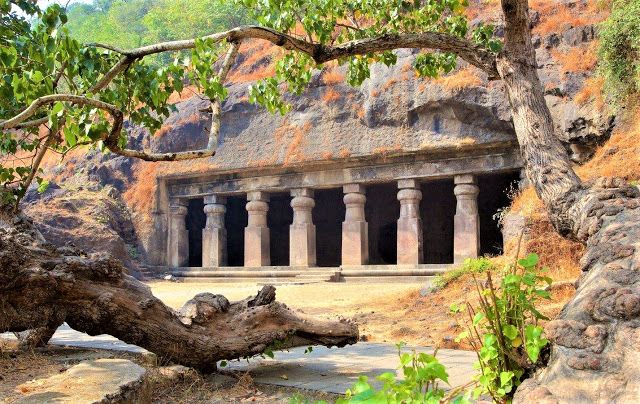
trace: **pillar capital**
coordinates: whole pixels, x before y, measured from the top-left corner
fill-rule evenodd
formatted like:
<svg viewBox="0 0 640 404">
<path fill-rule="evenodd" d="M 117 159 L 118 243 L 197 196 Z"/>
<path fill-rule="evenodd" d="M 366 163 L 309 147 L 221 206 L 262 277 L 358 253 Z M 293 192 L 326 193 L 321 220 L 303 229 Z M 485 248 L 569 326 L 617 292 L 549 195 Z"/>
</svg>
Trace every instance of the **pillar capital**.
<svg viewBox="0 0 640 404">
<path fill-rule="evenodd" d="M 313 198 L 314 196 L 314 190 L 311 188 L 293 188 L 295 189 L 291 189 L 290 193 L 292 197 L 306 197 Z"/>
<path fill-rule="evenodd" d="M 180 198 L 171 198 L 169 202 L 169 213 L 172 215 L 181 216 L 185 216 L 189 210 L 187 209 L 188 203 L 188 199 Z"/>
<path fill-rule="evenodd" d="M 343 187 L 343 192 L 346 194 L 355 193 L 360 194 L 364 194 L 366 193 L 366 189 L 364 185 L 355 183 L 350 183 L 352 184 L 345 184 Z"/>
<path fill-rule="evenodd" d="M 476 176 L 472 174 L 460 174 L 462 175 L 458 175 L 454 176 L 454 183 L 455 185 L 462 184 L 476 184 Z"/>
<path fill-rule="evenodd" d="M 208 195 L 204 197 L 204 203 L 205 205 L 214 204 L 219 204 L 223 205 L 226 204 L 226 198 L 225 196 L 215 195 Z"/>
<path fill-rule="evenodd" d="M 254 201 L 269 202 L 271 196 L 267 193 L 262 191 L 252 191 L 247 193 L 247 200 L 250 201 Z"/>
<path fill-rule="evenodd" d="M 462 197 L 464 199 L 471 199 L 471 198 L 475 199 L 479 193 L 479 188 L 477 185 L 464 183 L 463 184 L 459 184 L 455 186 L 454 190 L 454 194 L 458 197 Z"/>
<path fill-rule="evenodd" d="M 418 189 L 420 188 L 420 184 L 418 180 L 416 179 L 402 179 L 398 180 L 398 188 L 401 189 L 406 189 L 404 188 L 411 189 Z"/>
</svg>

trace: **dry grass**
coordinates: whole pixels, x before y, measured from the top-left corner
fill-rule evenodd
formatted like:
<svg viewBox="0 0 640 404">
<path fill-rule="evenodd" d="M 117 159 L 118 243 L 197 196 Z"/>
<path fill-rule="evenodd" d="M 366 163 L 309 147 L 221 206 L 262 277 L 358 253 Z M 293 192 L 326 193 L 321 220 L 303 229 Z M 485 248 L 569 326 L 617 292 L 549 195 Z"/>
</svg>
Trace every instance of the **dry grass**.
<svg viewBox="0 0 640 404">
<path fill-rule="evenodd" d="M 521 247 L 524 253 L 535 252 L 540 256 L 542 265 L 547 266 L 550 270 L 549 275 L 555 280 L 575 280 L 580 274 L 579 260 L 584 251 L 584 245 L 574 242 L 560 236 L 550 223 L 546 210 L 536 194 L 533 188 L 529 187 L 516 196 L 511 207 L 511 212 L 526 217 L 529 231 Z M 505 255 L 513 256 L 518 247 L 515 243 L 511 244 L 507 243 L 505 247 Z"/>
<path fill-rule="evenodd" d="M 478 86 L 482 84 L 482 79 L 478 76 L 476 68 L 466 67 L 450 75 L 438 78 L 434 81 L 450 91 L 458 91 L 466 88 Z"/>
<path fill-rule="evenodd" d="M 340 99 L 341 97 L 340 93 L 339 93 L 335 90 L 333 88 L 330 88 L 326 89 L 323 96 L 322 95 L 322 100 L 325 104 L 329 104 L 334 102 Z"/>
<path fill-rule="evenodd" d="M 127 190 L 123 195 L 123 200 L 134 214 L 133 216 L 138 223 L 137 224 L 147 225 L 151 223 L 151 212 L 153 207 L 157 184 L 156 178 L 159 166 L 159 163 L 149 162 L 145 162 L 139 161 L 133 168 L 135 171 L 134 179 Z"/>
<path fill-rule="evenodd" d="M 599 76 L 594 76 L 586 79 L 583 87 L 574 97 L 575 102 L 580 105 L 586 105 L 589 101 L 597 111 L 604 111 L 606 105 L 604 97 L 604 79 Z"/>
<path fill-rule="evenodd" d="M 345 75 L 339 71 L 337 67 L 329 67 L 323 74 L 322 78 L 323 82 L 327 85 L 335 85 L 341 83 L 343 83 L 345 79 Z"/>
<path fill-rule="evenodd" d="M 564 4 L 559 4 L 554 1 L 542 0 L 535 0 L 530 2 L 531 8 L 541 13 L 541 20 L 539 24 L 533 28 L 533 32 L 537 34 L 546 35 L 553 33 L 559 33 L 569 28 L 596 24 L 604 20 L 609 15 L 609 5 L 602 1 L 598 0 L 589 0 L 584 4 L 577 2 L 574 7 L 569 7 Z"/>
<path fill-rule="evenodd" d="M 551 53 L 552 57 L 557 60 L 562 73 L 572 73 L 592 71 L 595 67 L 597 63 L 597 59 L 596 50 L 598 45 L 597 41 L 593 41 L 587 45 L 583 45 L 571 48 L 565 51 L 553 50 Z"/>
<path fill-rule="evenodd" d="M 628 111 L 626 115 L 622 120 L 613 133 L 609 141 L 598 149 L 593 157 L 590 161 L 575 170 L 583 180 L 588 180 L 604 176 L 610 176 L 622 177 L 629 181 L 636 181 L 640 179 L 640 107 L 634 110 Z"/>
</svg>

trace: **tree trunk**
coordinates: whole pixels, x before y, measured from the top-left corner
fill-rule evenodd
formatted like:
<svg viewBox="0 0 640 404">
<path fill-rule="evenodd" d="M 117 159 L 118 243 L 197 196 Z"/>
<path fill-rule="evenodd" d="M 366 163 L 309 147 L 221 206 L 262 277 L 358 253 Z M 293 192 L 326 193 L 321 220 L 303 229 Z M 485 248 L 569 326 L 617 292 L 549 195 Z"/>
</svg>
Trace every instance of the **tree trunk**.
<svg viewBox="0 0 640 404">
<path fill-rule="evenodd" d="M 316 319 L 295 312 L 275 300 L 275 287 L 265 286 L 257 295 L 238 302 L 229 302 L 224 296 L 207 293 L 198 294 L 176 312 L 154 297 L 147 286 L 128 275 L 119 261 L 105 254 L 79 256 L 68 249 L 56 248 L 40 241 L 37 232 L 26 219 L 18 218 L 12 226 L 4 226 L 0 217 L 0 332 L 8 331 L 19 332 L 31 330 L 28 340 L 36 344 L 49 339 L 53 330 L 66 321 L 73 329 L 93 335 L 110 334 L 128 343 L 135 344 L 156 353 L 159 357 L 204 371 L 214 370 L 218 360 L 248 357 L 262 353 L 268 348 L 278 349 L 304 345 L 342 346 L 356 342 L 358 338 L 358 327 L 347 320 L 335 321 Z"/>
<path fill-rule="evenodd" d="M 552 222 L 561 235 L 586 243 L 586 252 L 581 262 L 583 272 L 575 297 L 546 328 L 546 334 L 553 343 L 551 358 L 546 368 L 519 387 L 515 399 L 524 402 L 557 402 L 638 401 L 640 395 L 640 192 L 620 179 L 604 179 L 583 184 L 573 170 L 569 158 L 554 133 L 552 118 L 547 106 L 538 76 L 534 49 L 531 42 L 527 0 L 501 0 L 505 19 L 505 47 L 496 64 L 512 107 L 514 124 L 528 178 L 547 207 Z"/>
</svg>

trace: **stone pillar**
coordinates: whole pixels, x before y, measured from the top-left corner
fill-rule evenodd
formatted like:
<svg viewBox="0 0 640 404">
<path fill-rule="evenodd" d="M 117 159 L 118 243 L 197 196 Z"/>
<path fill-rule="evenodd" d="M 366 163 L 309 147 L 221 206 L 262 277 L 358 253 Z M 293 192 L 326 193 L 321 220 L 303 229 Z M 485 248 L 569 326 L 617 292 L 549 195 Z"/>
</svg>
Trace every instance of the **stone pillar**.
<svg viewBox="0 0 640 404">
<path fill-rule="evenodd" d="M 226 198 L 215 195 L 209 195 L 204 198 L 204 211 L 206 215 L 206 223 L 205 227 L 202 231 L 202 267 L 219 267 L 227 265 L 227 239 L 224 218 L 226 210 L 225 204 Z"/>
<path fill-rule="evenodd" d="M 172 267 L 182 267 L 188 265 L 189 248 L 188 243 L 188 233 L 185 220 L 187 213 L 188 199 L 170 199 L 169 211 L 168 242 L 167 250 L 168 256 L 168 265 Z"/>
<path fill-rule="evenodd" d="M 397 224 L 397 265 L 419 265 L 423 260 L 423 242 L 422 221 L 420 216 L 419 205 L 422 198 L 422 194 L 417 180 L 409 179 L 411 180 L 398 180 L 398 186 L 399 190 L 396 198 L 400 201 L 400 215 Z"/>
<path fill-rule="evenodd" d="M 366 222 L 364 208 L 366 199 L 364 186 L 359 184 L 348 184 L 343 187 L 345 195 L 343 199 L 346 206 L 345 220 L 342 226 L 342 265 L 364 265 L 368 263 L 368 223 Z"/>
<path fill-rule="evenodd" d="M 246 206 L 248 213 L 248 225 L 245 229 L 245 235 L 244 266 L 251 267 L 270 266 L 270 233 L 267 224 L 267 218 L 269 195 L 263 192 L 256 191 L 248 193 L 248 202 Z"/>
<path fill-rule="evenodd" d="M 454 177 L 455 186 L 454 190 L 457 200 L 456 213 L 454 219 L 454 263 L 461 263 L 467 258 L 476 258 L 479 252 L 480 238 L 479 234 L 480 228 L 477 198 L 479 191 L 474 175 L 459 175 Z"/>
<path fill-rule="evenodd" d="M 312 210 L 315 205 L 313 197 L 313 190 L 308 188 L 302 188 L 300 189 L 294 189 L 290 192 L 293 197 L 291 204 L 293 211 L 293 222 L 290 227 L 290 266 L 297 266 L 312 267 L 316 265 L 316 229 L 312 219 Z"/>
</svg>

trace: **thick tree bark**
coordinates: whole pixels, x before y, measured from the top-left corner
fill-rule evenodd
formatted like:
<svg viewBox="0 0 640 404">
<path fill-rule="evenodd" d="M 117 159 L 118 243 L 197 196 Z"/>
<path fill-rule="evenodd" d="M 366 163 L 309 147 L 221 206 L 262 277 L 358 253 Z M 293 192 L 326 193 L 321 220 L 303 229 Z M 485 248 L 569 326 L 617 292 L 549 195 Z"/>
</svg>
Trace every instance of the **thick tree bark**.
<svg viewBox="0 0 640 404">
<path fill-rule="evenodd" d="M 127 275 L 119 261 L 107 255 L 79 256 L 69 249 L 53 247 L 41 241 L 31 224 L 26 219 L 17 219 L 13 226 L 0 225 L 0 331 L 20 332 L 32 330 L 27 341 L 36 344 L 48 339 L 55 328 L 65 322 L 75 329 L 92 335 L 110 334 L 128 343 L 136 344 L 155 353 L 160 357 L 205 371 L 214 369 L 217 360 L 241 358 L 259 354 L 275 344 L 279 348 L 306 345 L 342 346 L 356 342 L 358 338 L 358 326 L 346 320 L 335 321 L 316 319 L 295 312 L 275 300 L 275 288 L 266 285 L 257 295 L 238 302 L 229 302 L 224 296 L 205 293 L 197 295 L 176 312 L 154 297 L 147 286 Z"/>
<path fill-rule="evenodd" d="M 565 307 L 558 318 L 547 325 L 547 335 L 554 344 L 549 364 L 544 370 L 519 387 L 515 401 L 530 402 L 572 402 L 637 401 L 640 397 L 640 268 L 640 192 L 619 179 L 605 179 L 583 184 L 572 169 L 570 160 L 554 133 L 551 115 L 546 104 L 539 79 L 529 25 L 527 0 L 501 0 L 505 19 L 505 48 L 497 62 L 498 72 L 503 80 L 512 108 L 514 125 L 528 177 L 548 210 L 553 224 L 562 235 L 585 243 L 587 247 L 582 263 L 583 272 L 575 298 Z"/>
</svg>

